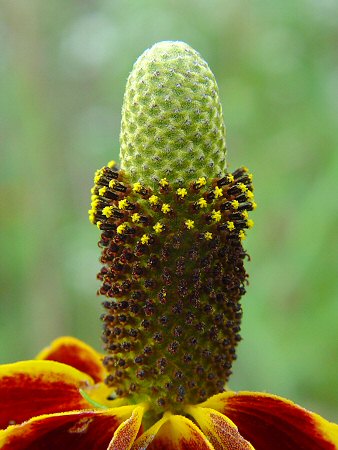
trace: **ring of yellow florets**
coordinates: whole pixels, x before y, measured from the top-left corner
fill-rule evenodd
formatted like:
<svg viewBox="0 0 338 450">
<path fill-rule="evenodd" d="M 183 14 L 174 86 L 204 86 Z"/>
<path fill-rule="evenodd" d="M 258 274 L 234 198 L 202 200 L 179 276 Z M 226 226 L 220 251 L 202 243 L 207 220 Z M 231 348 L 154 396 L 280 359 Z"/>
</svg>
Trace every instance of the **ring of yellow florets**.
<svg viewBox="0 0 338 450">
<path fill-rule="evenodd" d="M 113 163 L 96 171 L 92 193 L 92 207 L 89 213 L 90 219 L 102 232 L 99 245 L 102 249 L 103 268 L 98 276 L 102 283 L 99 293 L 109 298 L 104 304 L 106 312 L 102 317 L 104 324 L 103 338 L 108 356 L 103 361 L 109 373 L 107 384 L 115 388 L 116 394 L 155 399 L 159 410 L 168 408 L 179 410 L 178 404 L 188 401 L 197 401 L 222 391 L 231 371 L 232 362 L 236 357 L 235 348 L 240 339 L 241 308 L 239 301 L 245 290 L 246 275 L 243 264 L 245 254 L 241 244 L 247 229 L 253 225 L 248 213 L 255 208 L 252 190 L 252 177 L 244 167 L 212 181 L 202 177 L 185 186 L 173 187 L 165 177 L 159 181 L 157 189 L 152 189 L 138 182 L 130 184 L 125 173 L 114 169 Z"/>
<path fill-rule="evenodd" d="M 242 240 L 245 238 L 245 229 L 252 228 L 253 222 L 248 216 L 248 212 L 256 208 L 252 187 L 252 176 L 246 168 L 239 169 L 220 178 L 208 182 L 203 176 L 186 187 L 172 188 L 166 178 L 160 179 L 158 191 L 154 191 L 138 182 L 130 186 L 124 174 L 113 169 L 113 161 L 108 166 L 100 169 L 95 173 L 91 207 L 89 214 L 90 221 L 100 229 L 114 229 L 119 234 L 132 233 L 137 236 L 140 232 L 140 242 L 143 246 L 156 235 L 162 232 L 165 227 L 169 227 L 174 217 L 178 218 L 175 210 L 187 202 L 189 206 L 180 226 L 176 223 L 175 229 L 181 228 L 183 232 L 197 228 L 201 235 L 208 240 L 212 239 L 212 232 L 227 230 Z M 150 217 L 143 216 L 142 220 L 138 211 L 140 199 L 143 209 L 152 212 L 154 225 L 150 227 Z M 149 240 L 144 237 L 145 221 L 149 224 Z"/>
</svg>

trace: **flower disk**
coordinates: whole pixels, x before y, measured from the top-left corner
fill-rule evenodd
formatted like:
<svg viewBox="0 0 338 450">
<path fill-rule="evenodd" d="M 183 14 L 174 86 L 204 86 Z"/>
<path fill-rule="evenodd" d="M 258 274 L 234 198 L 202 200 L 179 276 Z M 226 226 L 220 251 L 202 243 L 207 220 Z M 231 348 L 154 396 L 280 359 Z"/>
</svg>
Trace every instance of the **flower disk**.
<svg viewBox="0 0 338 450">
<path fill-rule="evenodd" d="M 216 177 L 224 173 L 226 166 L 225 130 L 216 81 L 208 65 L 194 49 L 182 42 L 160 42 L 144 52 L 136 62 L 128 79 L 123 104 L 120 140 L 121 148 L 121 166 L 129 175 L 132 182 L 142 182 L 154 188 L 161 178 L 167 177 L 176 188 L 201 176 Z"/>
<path fill-rule="evenodd" d="M 207 180 L 204 176 L 180 188 L 173 187 L 164 177 L 154 189 L 137 182 L 131 184 L 124 171 L 116 171 L 112 163 L 98 171 L 95 175 L 90 218 L 102 232 L 99 245 L 102 249 L 101 261 L 104 265 L 98 276 L 102 283 L 99 293 L 109 298 L 103 303 L 107 313 L 103 314 L 104 329 L 103 338 L 108 355 L 103 362 L 110 374 L 106 381 L 120 397 L 151 398 L 159 411 L 169 409 L 180 412 L 180 405 L 203 400 L 209 396 L 222 391 L 230 374 L 236 346 L 240 339 L 239 331 L 242 313 L 239 301 L 245 291 L 246 273 L 242 262 L 246 255 L 241 244 L 246 229 L 254 224 L 248 217 L 248 211 L 254 209 L 251 176 L 244 167 L 232 173 L 225 173 L 223 177 Z"/>
</svg>

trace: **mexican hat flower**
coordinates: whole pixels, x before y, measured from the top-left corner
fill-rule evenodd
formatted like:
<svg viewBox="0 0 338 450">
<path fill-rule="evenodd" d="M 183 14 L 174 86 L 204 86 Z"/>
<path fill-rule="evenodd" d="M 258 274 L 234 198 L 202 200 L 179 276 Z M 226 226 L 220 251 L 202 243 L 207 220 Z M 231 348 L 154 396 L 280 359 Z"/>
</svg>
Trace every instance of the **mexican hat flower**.
<svg viewBox="0 0 338 450">
<path fill-rule="evenodd" d="M 242 311 L 241 304 L 248 278 L 243 264 L 247 255 L 242 243 L 253 223 L 249 215 L 256 205 L 253 198 L 252 176 L 244 166 L 232 172 L 227 170 L 225 132 L 217 85 L 209 67 L 196 51 L 182 42 L 162 42 L 147 50 L 136 62 L 128 80 L 123 106 L 120 145 L 121 169 L 112 161 L 95 173 L 90 219 L 99 229 L 102 268 L 98 276 L 101 286 L 98 293 L 104 297 L 103 330 L 105 357 L 75 338 L 60 338 L 40 353 L 36 359 L 2 366 L 0 370 L 0 448 L 7 450 L 73 449 L 116 450 L 170 449 L 229 450 L 329 450 L 338 449 L 338 426 L 280 397 L 258 392 L 232 392 L 227 386 L 240 337 Z"/>
</svg>

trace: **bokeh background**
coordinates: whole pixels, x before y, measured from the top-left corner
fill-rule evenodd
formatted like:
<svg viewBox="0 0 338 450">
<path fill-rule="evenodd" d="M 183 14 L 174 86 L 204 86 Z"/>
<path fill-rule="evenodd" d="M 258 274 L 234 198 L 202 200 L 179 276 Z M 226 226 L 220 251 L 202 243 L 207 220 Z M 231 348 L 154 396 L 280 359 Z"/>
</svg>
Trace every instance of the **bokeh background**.
<svg viewBox="0 0 338 450">
<path fill-rule="evenodd" d="M 245 242 L 253 260 L 248 264 L 251 283 L 243 302 L 245 312 L 239 356 L 231 383 L 231 388 L 268 391 L 288 397 L 332 419 L 338 419 L 338 366 L 337 211 L 338 135 L 337 131 L 338 99 L 337 28 L 338 4 L 335 0 L 196 0 L 146 1 L 110 0 L 95 1 L 73 0 L 1 0 L 0 37 L 1 231 L 1 268 L 0 361 L 7 362 L 30 358 L 58 335 L 75 335 L 100 349 L 100 299 L 96 297 L 98 262 L 98 230 L 89 224 L 87 214 L 93 171 L 118 156 L 120 113 L 125 82 L 134 61 L 143 50 L 160 40 L 184 40 L 200 52 L 209 63 L 218 81 L 227 125 L 230 169 L 245 164 L 254 172 L 258 208 L 254 216 L 256 227 Z"/>
</svg>

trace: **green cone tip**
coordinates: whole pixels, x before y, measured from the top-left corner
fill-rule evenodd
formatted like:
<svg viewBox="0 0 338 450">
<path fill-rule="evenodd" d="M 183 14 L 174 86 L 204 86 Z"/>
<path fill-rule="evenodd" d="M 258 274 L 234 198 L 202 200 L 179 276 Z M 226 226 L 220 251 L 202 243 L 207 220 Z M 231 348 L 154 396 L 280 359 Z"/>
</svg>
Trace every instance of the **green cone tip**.
<svg viewBox="0 0 338 450">
<path fill-rule="evenodd" d="M 142 54 L 135 63 L 128 79 L 123 103 L 120 139 L 120 153 L 121 167 L 132 182 L 139 182 L 153 187 L 161 178 L 166 178 L 177 187 L 195 180 L 200 177 L 213 178 L 224 174 L 226 167 L 226 159 L 225 128 L 216 80 L 208 65 L 195 50 L 185 43 L 177 41 L 164 41 L 156 44 Z"/>
</svg>

